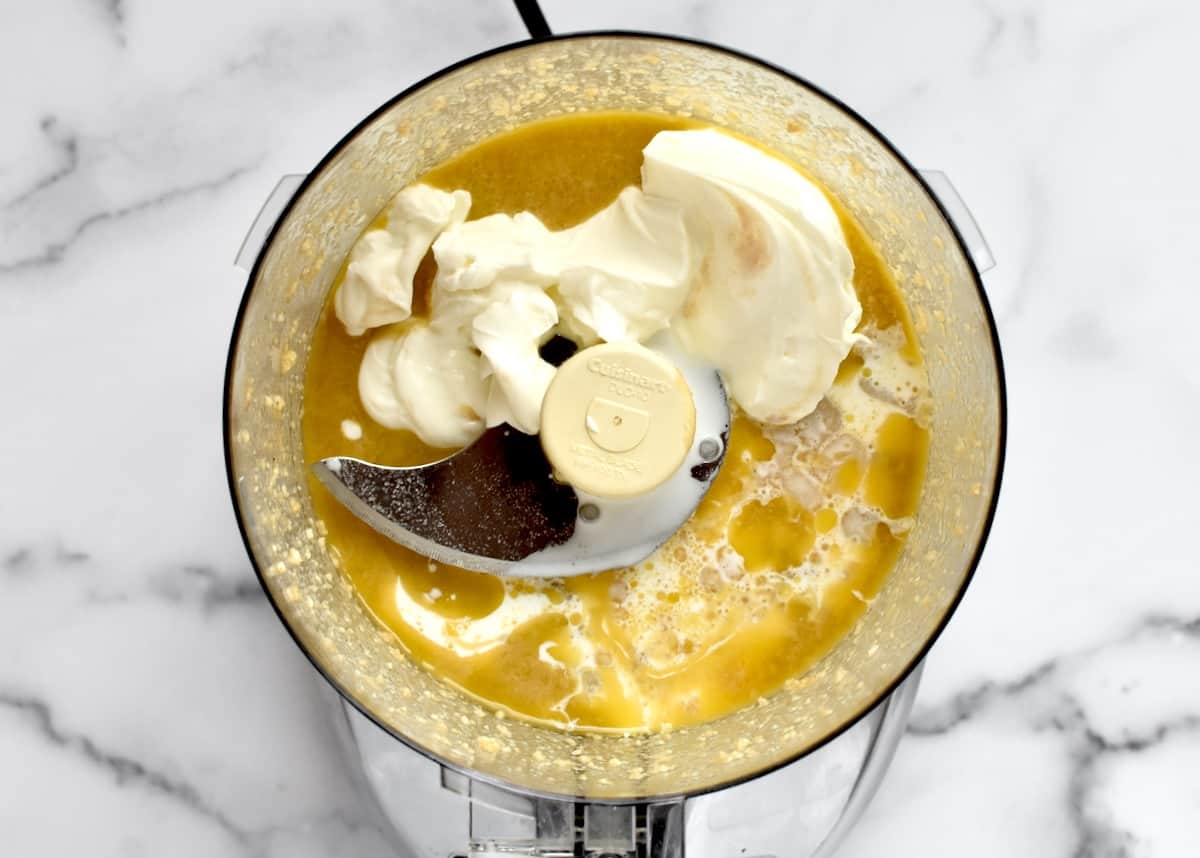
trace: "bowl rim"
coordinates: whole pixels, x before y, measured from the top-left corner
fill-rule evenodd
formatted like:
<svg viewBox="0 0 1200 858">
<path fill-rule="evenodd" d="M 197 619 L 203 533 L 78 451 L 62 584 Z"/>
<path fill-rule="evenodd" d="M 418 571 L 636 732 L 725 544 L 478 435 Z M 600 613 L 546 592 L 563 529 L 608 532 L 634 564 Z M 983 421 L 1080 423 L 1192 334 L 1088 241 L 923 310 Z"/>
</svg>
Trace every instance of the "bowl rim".
<svg viewBox="0 0 1200 858">
<path fill-rule="evenodd" d="M 992 528 L 999 501 L 1006 456 L 1008 412 L 1006 379 L 997 325 L 978 268 L 955 221 L 919 171 L 876 126 L 836 96 L 794 72 L 749 53 L 702 39 L 640 30 L 602 29 L 565 33 L 510 42 L 473 54 L 421 78 L 380 105 L 341 137 L 302 180 L 266 234 L 247 277 L 236 315 L 227 354 L 222 400 L 222 430 L 226 476 L 237 525 L 250 563 L 271 607 L 295 644 L 322 678 L 357 711 L 396 740 L 435 763 L 474 779 L 506 790 L 551 800 L 613 805 L 668 803 L 727 789 L 782 769 L 832 743 L 882 704 L 912 675 L 947 628 L 975 575 Z M 987 327 L 997 379 L 997 421 L 996 462 L 988 508 L 963 581 L 921 648 L 897 676 L 843 723 L 803 750 L 755 771 L 686 792 L 610 798 L 566 794 L 538 790 L 454 763 L 390 727 L 330 674 L 300 637 L 273 596 L 253 549 L 239 499 L 232 457 L 231 418 L 233 370 L 249 301 L 263 261 L 279 230 L 297 201 L 345 146 L 376 119 L 399 102 L 457 70 L 493 56 L 550 42 L 565 42 L 581 39 L 624 39 L 667 42 L 706 49 L 773 72 L 805 88 L 844 112 L 901 164 L 941 215 L 970 271 Z"/>
</svg>

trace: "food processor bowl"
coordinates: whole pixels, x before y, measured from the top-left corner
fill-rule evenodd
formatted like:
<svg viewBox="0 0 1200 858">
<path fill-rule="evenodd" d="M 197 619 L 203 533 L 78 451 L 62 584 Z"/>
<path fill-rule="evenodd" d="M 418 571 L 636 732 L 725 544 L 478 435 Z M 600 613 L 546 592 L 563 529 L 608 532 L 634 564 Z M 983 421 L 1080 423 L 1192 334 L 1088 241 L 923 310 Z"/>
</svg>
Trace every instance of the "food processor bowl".
<svg viewBox="0 0 1200 858">
<path fill-rule="evenodd" d="M 878 133 L 843 104 L 784 71 L 716 46 L 650 35 L 613 33 L 578 35 L 509 46 L 446 69 L 390 101 L 344 138 L 299 186 L 256 257 L 237 320 L 228 366 L 225 429 L 231 490 L 248 551 L 277 612 L 311 660 L 346 699 L 388 732 L 453 773 L 551 798 L 576 797 L 602 804 L 652 802 L 708 791 L 766 773 L 824 744 L 868 713 L 912 671 L 945 624 L 977 563 L 995 503 L 1003 452 L 1003 384 L 997 340 L 975 266 L 955 227 L 921 177 Z M 353 242 L 394 194 L 446 159 L 498 133 L 529 122 L 563 114 L 617 109 L 685 116 L 737 131 L 802 166 L 835 195 L 865 227 L 897 278 L 925 356 L 933 403 L 927 476 L 915 523 L 891 576 L 865 615 L 829 655 L 766 699 L 713 722 L 653 733 L 568 732 L 504 716 L 435 678 L 410 657 L 392 634 L 374 620 L 337 564 L 313 512 L 301 438 L 304 381 L 311 339 L 328 292 Z"/>
</svg>

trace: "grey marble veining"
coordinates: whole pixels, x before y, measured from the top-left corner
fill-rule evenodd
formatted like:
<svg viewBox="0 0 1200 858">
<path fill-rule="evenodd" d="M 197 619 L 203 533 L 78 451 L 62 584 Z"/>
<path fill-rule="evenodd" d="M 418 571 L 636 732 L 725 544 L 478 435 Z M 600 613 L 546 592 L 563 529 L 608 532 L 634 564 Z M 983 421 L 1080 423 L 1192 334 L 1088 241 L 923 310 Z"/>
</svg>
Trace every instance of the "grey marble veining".
<svg viewBox="0 0 1200 858">
<path fill-rule="evenodd" d="M 246 561 L 226 495 L 219 422 L 223 363 L 242 280 L 229 263 L 250 221 L 279 174 L 308 170 L 348 128 L 400 88 L 458 58 L 522 36 L 517 16 L 504 0 L 164 4 L 138 0 L 49 0 L 0 10 L 0 390 L 0 474 L 0 856 L 387 856 L 391 849 L 339 757 L 315 675 L 275 619 Z M 1200 821 L 1200 562 L 1193 547 L 1195 487 L 1200 484 L 1200 383 L 1196 382 L 1200 198 L 1194 101 L 1200 7 L 1177 0 L 1141 3 L 961 2 L 667 2 L 547 0 L 543 8 L 556 30 L 621 27 L 675 32 L 726 43 L 791 68 L 857 107 L 920 166 L 946 170 L 976 215 L 1000 264 L 986 279 L 1006 350 L 1011 410 L 1008 474 L 992 539 L 974 584 L 930 660 L 908 736 L 877 799 L 842 851 L 851 858 L 894 854 L 1102 858 L 1195 855 Z"/>
</svg>

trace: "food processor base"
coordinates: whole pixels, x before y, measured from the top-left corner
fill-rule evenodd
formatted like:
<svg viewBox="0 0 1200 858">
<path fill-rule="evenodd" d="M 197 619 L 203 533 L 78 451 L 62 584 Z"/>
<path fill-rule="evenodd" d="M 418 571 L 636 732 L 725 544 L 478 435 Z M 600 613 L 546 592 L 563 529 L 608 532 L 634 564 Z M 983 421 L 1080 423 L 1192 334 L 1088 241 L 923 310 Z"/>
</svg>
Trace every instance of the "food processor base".
<svg viewBox="0 0 1200 858">
<path fill-rule="evenodd" d="M 741 784 L 701 795 L 654 804 L 620 805 L 548 800 L 517 789 L 500 788 L 447 768 L 398 741 L 330 691 L 333 720 L 348 761 L 391 828 L 399 854 L 407 858 L 504 855 L 682 858 L 686 851 L 688 858 L 825 858 L 833 854 L 873 796 L 903 734 L 922 674 L 920 665 L 888 698 L 836 739 L 791 764 Z"/>
</svg>

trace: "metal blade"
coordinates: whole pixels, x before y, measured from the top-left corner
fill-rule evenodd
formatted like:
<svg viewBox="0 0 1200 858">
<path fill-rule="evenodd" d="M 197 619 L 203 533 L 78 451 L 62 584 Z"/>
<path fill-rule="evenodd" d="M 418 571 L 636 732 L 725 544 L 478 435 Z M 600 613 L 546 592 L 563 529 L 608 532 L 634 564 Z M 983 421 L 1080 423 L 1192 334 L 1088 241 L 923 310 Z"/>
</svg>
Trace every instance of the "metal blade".
<svg viewBox="0 0 1200 858">
<path fill-rule="evenodd" d="M 526 435 L 505 425 L 488 430 L 474 444 L 443 460 L 427 465 L 403 468 L 385 467 L 348 457 L 327 458 L 313 465 L 314 473 L 344 506 L 371 526 L 393 540 L 437 561 L 501 575 L 515 562 L 544 549 L 567 542 L 575 531 L 579 502 L 573 489 L 555 481 L 536 436 Z"/>
</svg>

